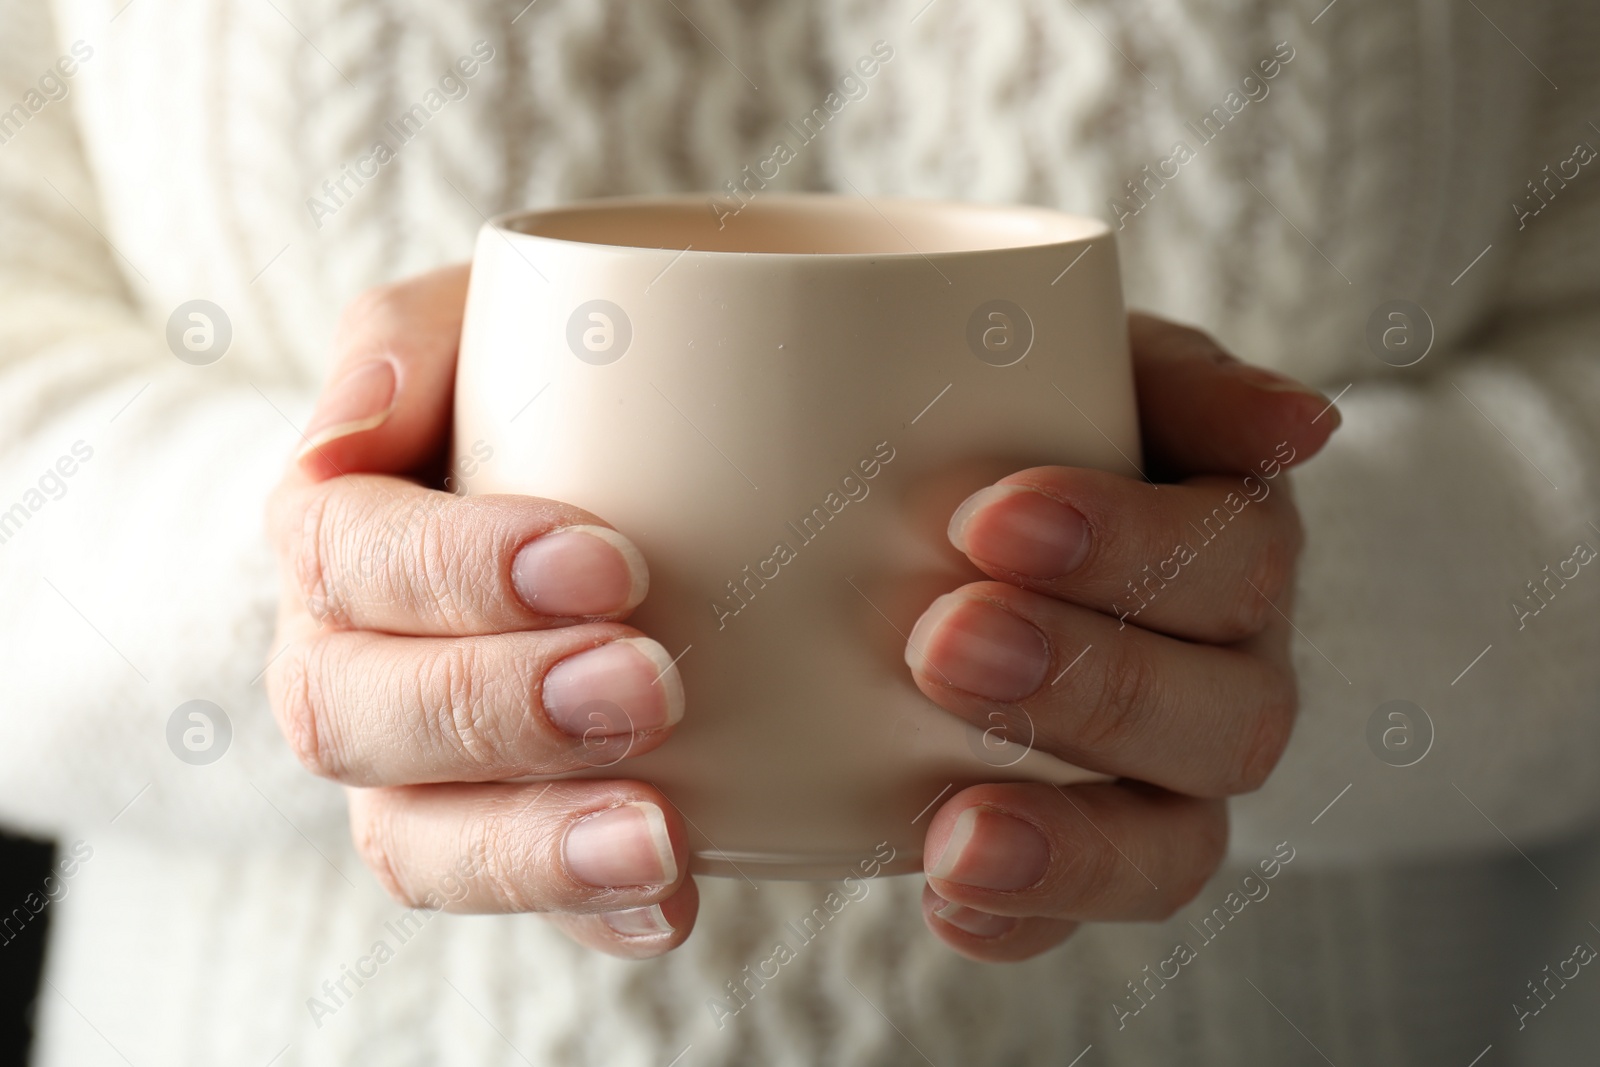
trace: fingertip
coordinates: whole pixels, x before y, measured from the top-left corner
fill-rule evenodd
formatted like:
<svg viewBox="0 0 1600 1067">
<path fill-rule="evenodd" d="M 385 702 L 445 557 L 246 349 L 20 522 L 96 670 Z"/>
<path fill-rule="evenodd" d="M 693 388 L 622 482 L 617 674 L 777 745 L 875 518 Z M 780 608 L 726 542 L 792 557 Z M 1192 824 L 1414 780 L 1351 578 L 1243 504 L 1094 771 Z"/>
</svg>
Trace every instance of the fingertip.
<svg viewBox="0 0 1600 1067">
<path fill-rule="evenodd" d="M 1250 473 L 1292 467 L 1318 453 L 1341 422 L 1335 400 L 1284 374 L 1237 360 L 1209 336 L 1197 330 L 1148 316 L 1129 318 L 1144 444 L 1149 466 L 1163 478 L 1179 479 L 1198 473 Z"/>
<path fill-rule="evenodd" d="M 1299 382 L 1258 367 L 1241 364 L 1228 376 L 1234 381 L 1218 399 L 1219 410 L 1230 410 L 1235 414 L 1228 432 L 1219 433 L 1212 441 L 1213 464 L 1221 470 L 1245 473 L 1272 472 L 1298 467 L 1322 451 L 1343 419 L 1336 403 L 1324 394 Z"/>
<path fill-rule="evenodd" d="M 924 884 L 921 906 L 925 925 L 938 940 L 967 959 L 983 963 L 1021 962 L 1059 945 L 1075 932 L 1079 924 L 1073 921 L 1038 917 L 1017 918 L 990 914 L 946 900 L 929 885 Z"/>
<path fill-rule="evenodd" d="M 345 468 L 336 461 L 333 454 L 337 449 L 320 446 L 308 439 L 296 454 L 294 460 L 295 464 L 302 473 L 314 482 L 321 482 L 346 473 Z"/>
<path fill-rule="evenodd" d="M 1022 921 L 1014 916 L 1000 915 L 965 906 L 942 897 L 930 885 L 925 885 L 925 915 L 931 928 L 939 930 L 945 927 L 950 927 L 969 937 L 986 942 L 1000 938 L 1012 931 Z"/>
<path fill-rule="evenodd" d="M 295 459 L 301 472 L 318 481 L 346 473 L 413 473 L 438 459 L 446 444 L 453 401 L 453 385 L 469 271 L 463 264 L 364 292 L 347 306 L 335 334 L 332 367 Z"/>
<path fill-rule="evenodd" d="M 405 475 L 427 468 L 445 446 L 441 438 L 447 428 L 448 413 L 437 412 L 398 398 L 392 408 L 377 415 L 336 425 L 318 433 L 305 435 L 294 461 L 299 470 L 314 481 L 323 481 L 340 475 L 357 473 Z M 448 476 L 443 486 L 448 490 L 460 491 Z"/>
<path fill-rule="evenodd" d="M 1342 426 L 1342 411 L 1337 405 L 1337 401 L 1330 401 L 1325 411 L 1329 421 L 1329 428 L 1324 440 L 1336 430 Z"/>
<path fill-rule="evenodd" d="M 1274 399 L 1278 406 L 1274 437 L 1268 448 L 1285 469 L 1298 466 L 1320 453 L 1343 422 L 1337 403 L 1316 392 L 1278 394 Z M 1287 455 L 1280 454 L 1285 446 L 1290 450 Z"/>
<path fill-rule="evenodd" d="M 697 886 L 693 878 L 685 878 L 680 887 L 669 897 L 655 904 L 595 914 L 555 914 L 551 919 L 578 943 L 619 958 L 641 960 L 658 957 L 682 945 L 692 933 L 697 919 L 699 899 Z"/>
<path fill-rule="evenodd" d="M 399 473 L 417 465 L 416 449 L 398 440 L 392 429 L 392 409 L 363 420 L 354 420 L 305 437 L 295 456 L 295 463 L 303 473 L 317 481 L 349 473 Z"/>
<path fill-rule="evenodd" d="M 369 433 L 387 422 L 395 410 L 399 393 L 399 371 L 390 358 L 376 357 L 367 359 L 344 371 L 324 389 L 303 436 L 303 442 L 296 457 L 313 477 L 327 468 L 339 469 L 342 465 L 334 453 L 340 451 L 337 443 Z M 307 468 L 305 462 L 309 458 L 318 461 Z"/>
</svg>

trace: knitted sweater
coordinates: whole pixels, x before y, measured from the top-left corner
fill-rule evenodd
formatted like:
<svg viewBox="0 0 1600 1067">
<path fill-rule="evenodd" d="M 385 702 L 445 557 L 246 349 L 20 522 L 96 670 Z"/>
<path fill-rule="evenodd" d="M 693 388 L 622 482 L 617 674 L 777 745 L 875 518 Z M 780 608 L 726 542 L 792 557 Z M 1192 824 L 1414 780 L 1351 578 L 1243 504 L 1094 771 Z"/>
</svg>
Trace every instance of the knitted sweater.
<svg viewBox="0 0 1600 1067">
<path fill-rule="evenodd" d="M 1578 0 L 1532 5 L 1505 0 L 1232 0 L 724 0 L 511 2 L 0 0 L 0 604 L 0 819 L 80 844 L 16 916 L 52 909 L 40 1064 L 1042 1064 L 1416 1062 L 1529 1062 L 1574 998 L 1533 1000 L 1524 984 L 1596 936 L 1581 917 L 1581 878 L 1538 850 L 1595 820 L 1600 573 L 1574 546 L 1600 547 L 1600 264 L 1594 45 L 1600 14 Z M 918 877 L 882 879 L 801 945 L 786 926 L 816 908 L 827 886 L 703 879 L 700 923 L 686 947 L 654 962 L 622 962 L 575 948 L 536 916 L 409 915 L 382 894 L 348 848 L 340 790 L 302 772 L 277 736 L 259 678 L 271 648 L 276 581 L 260 513 L 318 390 L 335 315 L 362 288 L 466 256 L 483 217 L 508 208 L 625 191 L 724 190 L 833 93 L 828 123 L 771 186 L 1043 203 L 1102 216 L 1117 225 L 1131 303 L 1202 324 L 1248 359 L 1295 374 L 1338 396 L 1345 427 L 1295 482 L 1310 538 L 1296 611 L 1303 717 L 1283 763 L 1263 791 L 1236 803 L 1232 863 L 1170 923 L 1086 928 L 1064 946 L 1018 966 L 967 963 L 921 929 Z M 1433 339 L 1420 363 L 1390 367 L 1365 339 L 1375 308 L 1397 298 L 1425 308 Z M 174 358 L 169 317 L 196 298 L 221 307 L 232 331 L 225 357 L 202 367 Z M 232 739 L 213 764 L 176 759 L 167 734 L 174 708 L 199 698 L 225 709 Z M 1399 698 L 1427 709 L 1432 747 L 1406 768 L 1368 730 L 1376 708 Z M 1280 851 L 1292 854 L 1264 894 L 1239 894 L 1243 869 Z M 783 937 L 797 950 L 775 978 L 749 979 Z M 847 74 L 880 41 L 893 55 L 871 78 Z"/>
</svg>

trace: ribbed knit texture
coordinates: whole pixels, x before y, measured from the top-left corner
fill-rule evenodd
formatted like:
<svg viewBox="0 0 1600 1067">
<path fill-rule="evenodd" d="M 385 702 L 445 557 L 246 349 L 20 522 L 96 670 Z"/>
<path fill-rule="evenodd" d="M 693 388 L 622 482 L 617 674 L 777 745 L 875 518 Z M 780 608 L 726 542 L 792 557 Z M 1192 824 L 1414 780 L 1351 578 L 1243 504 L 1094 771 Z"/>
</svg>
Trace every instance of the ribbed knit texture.
<svg viewBox="0 0 1600 1067">
<path fill-rule="evenodd" d="M 1591 119 L 1600 13 L 1568 3 L 1204 0 L 672 0 L 244 2 L 0 0 L 0 108 L 25 102 L 0 146 L 0 514 L 80 439 L 94 456 L 1 544 L 0 818 L 95 849 L 57 905 L 41 1064 L 669 1064 L 810 1064 L 1070 1064 L 1208 1063 L 1467 1063 L 1485 1047 L 1526 1063 L 1575 996 L 1516 1033 L 1510 1001 L 1586 934 L 1579 877 L 1555 891 L 1514 850 L 1576 830 L 1598 814 L 1600 573 L 1587 569 L 1521 632 L 1508 603 L 1580 539 L 1600 548 L 1600 312 L 1600 172 L 1588 165 L 1520 229 L 1511 205 L 1581 140 L 1600 147 Z M 1062 949 L 1008 968 L 965 963 L 921 929 L 915 877 L 879 882 L 722 1030 L 705 1006 L 823 896 L 821 886 L 702 879 L 702 917 L 689 945 L 659 961 L 627 964 L 574 948 L 537 917 L 435 918 L 332 1018 L 315 1024 L 306 1005 L 400 915 L 348 850 L 340 791 L 303 773 L 278 738 L 258 679 L 270 647 L 277 578 L 261 530 L 262 504 L 314 401 L 338 309 L 365 287 L 464 257 L 485 215 L 582 195 L 716 189 L 758 160 L 880 39 L 895 55 L 774 187 L 1035 202 L 1125 220 L 1119 236 L 1131 303 L 1204 324 L 1243 355 L 1338 393 L 1346 424 L 1327 453 L 1295 478 L 1310 538 L 1297 605 L 1303 720 L 1283 765 L 1262 793 L 1235 803 L 1235 860 L 1248 865 L 1289 840 L 1295 863 L 1124 1030 L 1111 1006 L 1238 882 L 1232 866 L 1169 924 L 1086 928 Z M 494 51 L 480 72 L 320 227 L 308 205 L 480 41 Z M 1418 367 L 1386 368 L 1362 340 L 1369 313 L 1392 296 L 1425 305 L 1439 336 Z M 1402 771 L 1374 759 L 1363 734 L 1373 709 L 1395 697 L 1423 704 L 1439 732 L 1426 760 Z M 168 714 L 194 697 L 221 703 L 234 723 L 232 748 L 208 768 L 179 763 L 163 740 Z M 233 348 L 213 367 L 180 364 L 163 340 L 171 310 L 195 297 L 217 302 L 233 321 Z M 1190 130 L 1283 41 L 1294 58 L 1207 144 Z M 32 114 L 25 94 L 80 39 L 93 49 L 61 99 Z M 1182 139 L 1197 153 L 1141 207 L 1128 190 Z"/>
</svg>

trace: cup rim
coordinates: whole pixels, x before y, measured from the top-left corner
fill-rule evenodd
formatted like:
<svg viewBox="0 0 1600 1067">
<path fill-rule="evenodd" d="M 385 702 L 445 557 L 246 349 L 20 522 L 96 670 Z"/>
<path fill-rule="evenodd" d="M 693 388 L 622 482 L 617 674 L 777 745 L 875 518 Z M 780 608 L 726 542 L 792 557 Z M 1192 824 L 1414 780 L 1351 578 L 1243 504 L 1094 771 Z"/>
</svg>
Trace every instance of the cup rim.
<svg viewBox="0 0 1600 1067">
<path fill-rule="evenodd" d="M 542 219 L 559 219 L 587 213 L 607 213 L 657 208 L 706 210 L 712 194 L 629 195 L 588 198 L 544 207 L 504 212 L 487 220 L 484 228 L 492 228 L 509 240 L 580 247 L 624 253 L 772 261 L 866 261 L 927 260 L 1002 255 L 1025 249 L 1054 249 L 1086 244 L 1112 236 L 1110 225 L 1101 219 L 1036 205 L 914 197 L 868 197 L 826 192 L 768 193 L 752 199 L 742 210 L 770 212 L 867 203 L 892 228 L 899 229 L 882 211 L 886 207 L 905 213 L 956 213 L 988 217 L 1014 224 L 1031 223 L 1045 230 L 1052 227 L 1057 231 L 1038 240 L 998 240 L 993 245 L 943 249 L 918 248 L 901 232 L 902 249 L 874 251 L 778 251 L 714 249 L 583 240 L 529 231 L 523 227 Z"/>
</svg>

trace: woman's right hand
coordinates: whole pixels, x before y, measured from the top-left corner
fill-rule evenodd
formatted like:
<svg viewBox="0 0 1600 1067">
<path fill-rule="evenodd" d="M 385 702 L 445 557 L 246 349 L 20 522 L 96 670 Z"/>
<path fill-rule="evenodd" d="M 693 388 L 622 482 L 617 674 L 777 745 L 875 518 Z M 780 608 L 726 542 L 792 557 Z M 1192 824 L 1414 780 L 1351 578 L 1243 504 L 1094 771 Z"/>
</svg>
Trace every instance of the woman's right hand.
<svg viewBox="0 0 1600 1067">
<path fill-rule="evenodd" d="M 335 360 L 303 445 L 273 494 L 267 519 L 283 578 L 276 657 L 266 673 L 271 705 L 292 750 L 311 771 L 346 785 L 354 844 L 377 878 L 401 903 L 464 912 L 543 912 L 580 943 L 638 959 L 666 952 L 688 937 L 699 905 L 679 815 L 654 786 L 620 779 L 517 782 L 509 779 L 610 765 L 661 745 L 683 712 L 682 683 L 666 649 L 621 622 L 643 598 L 649 578 L 637 548 L 595 516 L 564 503 L 522 496 L 461 497 L 423 484 L 417 473 L 440 466 L 449 442 L 454 376 L 469 269 L 460 265 L 371 292 L 351 303 L 337 332 Z"/>
</svg>

